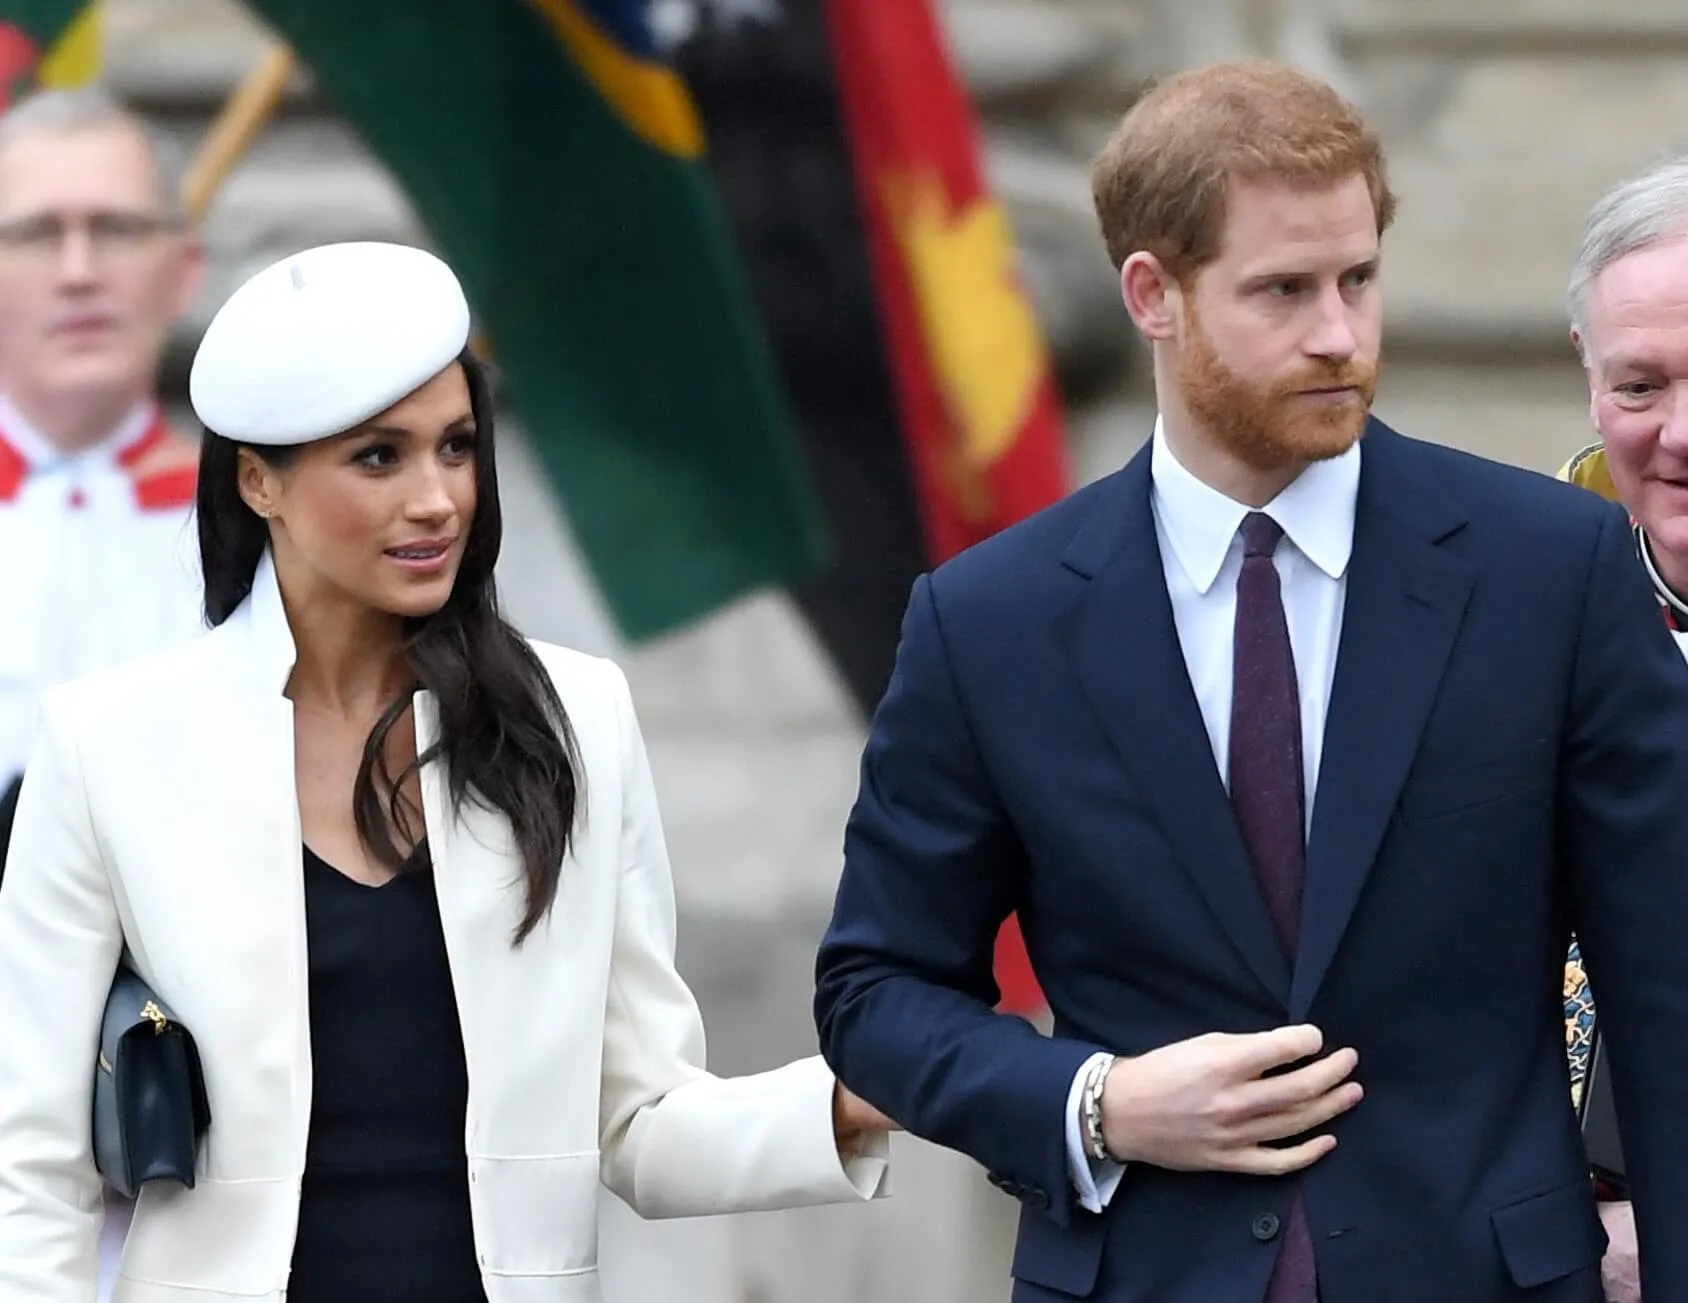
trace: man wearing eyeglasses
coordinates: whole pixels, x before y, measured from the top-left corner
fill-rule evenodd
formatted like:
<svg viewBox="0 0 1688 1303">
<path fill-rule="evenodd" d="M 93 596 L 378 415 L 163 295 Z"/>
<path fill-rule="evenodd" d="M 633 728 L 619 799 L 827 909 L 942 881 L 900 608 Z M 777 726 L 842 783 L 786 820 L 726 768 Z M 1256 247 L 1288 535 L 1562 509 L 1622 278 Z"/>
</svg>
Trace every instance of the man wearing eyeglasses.
<svg viewBox="0 0 1688 1303">
<path fill-rule="evenodd" d="M 100 91 L 45 91 L 0 115 L 0 873 L 18 786 L 33 739 L 41 694 L 60 682 L 185 639 L 202 629 L 200 582 L 191 523 L 196 461 L 194 445 L 166 425 L 154 394 L 156 373 L 171 325 L 187 307 L 200 279 L 201 255 L 182 218 L 174 186 L 144 126 Z M 109 1288 L 128 1210 L 114 1206 L 102 1247 L 103 1275 Z"/>
<path fill-rule="evenodd" d="M 0 791 L 13 795 L 33 738 L 40 694 L 58 682 L 146 652 L 201 629 L 199 582 L 189 526 L 195 474 L 194 446 L 166 425 L 152 390 L 169 329 L 196 290 L 202 261 L 145 127 L 100 91 L 42 92 L 0 115 Z M 0 798 L 0 862 L 3 867 L 10 801 Z"/>
</svg>

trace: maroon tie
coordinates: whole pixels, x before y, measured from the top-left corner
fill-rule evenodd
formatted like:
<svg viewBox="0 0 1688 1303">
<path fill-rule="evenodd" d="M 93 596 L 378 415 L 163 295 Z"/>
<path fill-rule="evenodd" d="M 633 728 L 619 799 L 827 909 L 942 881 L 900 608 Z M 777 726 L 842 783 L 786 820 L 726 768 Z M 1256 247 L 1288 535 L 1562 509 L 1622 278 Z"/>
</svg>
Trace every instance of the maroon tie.
<svg viewBox="0 0 1688 1303">
<path fill-rule="evenodd" d="M 1303 770 L 1299 691 L 1278 576 L 1272 557 L 1284 532 L 1269 516 L 1253 511 L 1241 522 L 1244 556 L 1237 584 L 1229 755 L 1229 791 L 1239 826 L 1274 924 L 1287 953 L 1293 957 L 1298 937 L 1305 853 Z M 1283 1224 L 1280 1248 L 1264 1303 L 1315 1303 L 1317 1296 L 1313 1247 L 1299 1193 Z"/>
</svg>

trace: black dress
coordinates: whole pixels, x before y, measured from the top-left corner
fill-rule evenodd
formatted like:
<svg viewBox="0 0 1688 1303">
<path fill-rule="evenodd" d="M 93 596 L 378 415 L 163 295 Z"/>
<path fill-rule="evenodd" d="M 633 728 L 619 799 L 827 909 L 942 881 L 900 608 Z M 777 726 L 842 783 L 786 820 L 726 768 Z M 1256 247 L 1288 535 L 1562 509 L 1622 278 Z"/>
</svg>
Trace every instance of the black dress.
<svg viewBox="0 0 1688 1303">
<path fill-rule="evenodd" d="M 369 887 L 343 875 L 306 848 L 304 855 L 313 1094 L 297 1236 L 288 1293 L 291 1303 L 485 1303 L 472 1230 L 465 1139 L 468 1085 L 462 1037 L 431 870 L 411 867 L 380 887 Z"/>
</svg>

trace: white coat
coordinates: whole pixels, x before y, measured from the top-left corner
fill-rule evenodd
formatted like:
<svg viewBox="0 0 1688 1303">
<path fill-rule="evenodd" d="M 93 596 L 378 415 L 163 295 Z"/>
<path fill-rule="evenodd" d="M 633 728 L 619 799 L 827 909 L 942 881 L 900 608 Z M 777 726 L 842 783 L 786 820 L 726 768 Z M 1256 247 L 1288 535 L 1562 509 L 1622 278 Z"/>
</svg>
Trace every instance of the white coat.
<svg viewBox="0 0 1688 1303">
<path fill-rule="evenodd" d="M 268 559 L 247 602 L 223 626 L 186 646 L 57 690 L 49 699 L 21 798 L 0 909 L 0 1303 L 89 1303 L 94 1298 L 100 1190 L 91 1156 L 90 1103 L 100 1009 L 122 950 L 197 1037 L 214 1118 L 200 1155 L 196 1187 L 145 1186 L 126 1245 L 112 1303 L 193 1303 L 285 1299 L 312 1101 L 306 943 L 291 704 L 283 694 L 295 650 Z M 652 780 L 625 679 L 612 663 L 536 643 L 574 727 L 585 776 L 584 810 L 551 917 L 518 949 L 511 944 L 524 899 L 507 821 L 472 804 L 454 818 L 441 765 L 423 770 L 425 821 L 467 1055 L 470 1090 L 466 1135 L 475 1239 L 489 1303 L 597 1303 L 596 1210 L 600 1178 L 645 1217 L 683 1216 L 861 1199 L 884 1192 L 885 1145 L 841 1163 L 830 1123 L 833 1078 L 817 1058 L 751 1077 L 721 1080 L 706 1073 L 700 1012 L 674 966 L 675 900 Z M 438 717 L 429 694 L 415 699 L 418 749 L 435 741 Z"/>
</svg>

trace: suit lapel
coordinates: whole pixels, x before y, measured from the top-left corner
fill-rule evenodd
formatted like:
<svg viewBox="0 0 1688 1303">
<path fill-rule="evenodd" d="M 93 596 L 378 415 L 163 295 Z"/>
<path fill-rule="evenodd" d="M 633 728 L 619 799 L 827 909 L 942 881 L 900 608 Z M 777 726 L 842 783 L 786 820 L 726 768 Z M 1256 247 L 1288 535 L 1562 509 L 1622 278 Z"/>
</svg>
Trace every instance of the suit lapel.
<svg viewBox="0 0 1688 1303">
<path fill-rule="evenodd" d="M 1148 446 L 1099 493 L 1096 509 L 1067 552 L 1065 565 L 1087 581 L 1070 611 L 1062 636 L 1082 690 L 1137 784 L 1161 832 L 1244 961 L 1276 1000 L 1288 1001 L 1290 966 L 1274 930 L 1215 762 L 1174 623 L 1150 502 L 1149 450 Z"/>
<path fill-rule="evenodd" d="M 1462 622 L 1475 574 L 1469 563 L 1439 544 L 1462 527 L 1465 518 L 1425 478 L 1408 442 L 1375 423 L 1366 438 L 1341 637 L 1320 766 L 1307 859 L 1300 937 L 1288 1013 L 1294 1020 L 1305 1017 L 1341 941 L 1394 810 Z"/>
</svg>

